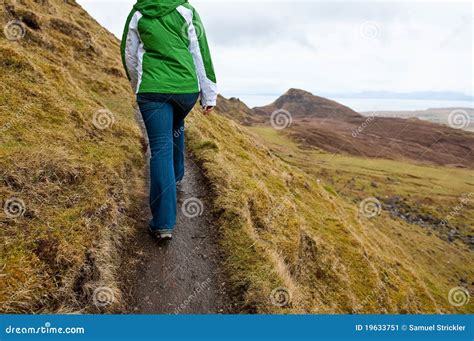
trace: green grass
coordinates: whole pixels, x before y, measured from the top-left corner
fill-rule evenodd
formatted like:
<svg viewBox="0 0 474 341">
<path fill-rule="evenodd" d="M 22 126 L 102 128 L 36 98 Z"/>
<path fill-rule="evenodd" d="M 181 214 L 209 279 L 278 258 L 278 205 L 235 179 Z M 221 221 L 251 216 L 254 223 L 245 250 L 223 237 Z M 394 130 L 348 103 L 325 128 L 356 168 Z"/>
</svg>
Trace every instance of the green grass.
<svg viewBox="0 0 474 341">
<path fill-rule="evenodd" d="M 441 170 L 383 160 L 372 161 L 342 156 L 332 156 L 316 151 L 300 150 L 290 139 L 269 128 L 245 128 L 217 114 L 207 119 L 195 111 L 188 122 L 188 137 L 193 154 L 202 165 L 213 188 L 214 206 L 220 217 L 222 247 L 227 257 L 227 269 L 235 295 L 240 298 L 241 310 L 263 313 L 440 313 L 461 313 L 472 312 L 472 306 L 455 307 L 449 304 L 447 296 L 451 288 L 458 286 L 461 278 L 473 278 L 473 258 L 464 245 L 446 242 L 418 227 L 393 218 L 385 210 L 378 216 L 369 219 L 358 213 L 358 202 L 367 196 L 387 194 L 380 179 L 389 175 L 408 181 L 401 186 L 394 185 L 391 189 L 394 193 L 419 192 L 414 186 L 431 180 L 443 185 L 449 184 Z M 272 304 L 271 295 L 277 288 L 285 288 L 292 296 L 288 305 L 279 307 Z M 355 176 L 361 178 L 355 187 L 349 190 L 344 187 L 345 182 Z M 463 180 L 458 180 L 448 189 L 453 197 L 462 186 Z M 204 148 L 201 141 L 213 141 L 217 147 L 211 150 Z M 377 188 L 366 185 L 375 175 L 380 184 Z M 454 170 L 457 176 L 465 178 L 467 170 Z"/>
<path fill-rule="evenodd" d="M 470 181 L 474 175 L 474 170 L 431 166 L 391 160 L 364 158 L 338 154 L 332 154 L 317 150 L 300 149 L 297 144 L 283 134 L 269 127 L 251 127 L 250 129 L 256 137 L 260 137 L 285 161 L 324 181 L 332 186 L 338 193 L 351 200 L 357 200 L 368 197 L 387 197 L 400 196 L 406 198 L 408 203 L 414 206 L 419 206 L 419 209 L 436 217 L 442 219 L 454 209 L 461 199 L 474 192 L 474 182 Z M 453 216 L 452 221 L 453 225 L 474 225 L 474 212 L 468 206 L 457 215 Z"/>
<path fill-rule="evenodd" d="M 123 240 L 131 231 L 130 211 L 144 187 L 143 167 L 144 161 L 140 141 L 141 135 L 134 118 L 134 99 L 126 77 L 116 77 L 102 71 L 106 67 L 122 68 L 117 39 L 103 33 L 102 28 L 79 7 L 53 0 L 47 7 L 30 0 L 16 2 L 15 9 L 27 16 L 34 12 L 38 15 L 41 30 L 27 29 L 25 37 L 18 41 L 9 41 L 2 35 L 0 39 L 1 62 L 0 125 L 0 200 L 4 206 L 8 199 L 17 198 L 24 203 L 24 214 L 17 217 L 9 216 L 3 208 L 0 212 L 0 267 L 2 271 L 0 285 L 0 311 L 9 313 L 42 312 L 94 312 L 119 309 L 122 304 L 118 287 L 118 269 L 121 259 L 119 250 Z M 66 23 L 80 19 L 90 33 L 96 35 L 97 54 L 85 55 L 74 47 L 85 43 L 81 39 L 57 32 L 48 24 L 52 18 L 62 18 Z M 115 116 L 115 125 L 103 130 L 97 129 L 93 124 L 93 114 L 100 109 L 109 109 Z M 106 285 L 115 294 L 110 306 L 102 308 L 93 305 L 93 290 Z M 87 85 L 90 79 L 100 80 L 107 88 L 98 91 Z M 12 15 L 0 18 L 2 27 L 10 20 L 19 19 Z"/>
<path fill-rule="evenodd" d="M 474 275 L 472 254 L 460 243 L 448 243 L 420 228 L 391 217 L 387 212 L 370 219 L 358 214 L 357 205 L 364 197 L 401 195 L 414 204 L 420 202 L 420 209 L 443 216 L 463 192 L 472 190 L 472 185 L 464 180 L 473 176 L 471 171 L 420 166 L 394 161 L 363 159 L 302 150 L 285 136 L 267 128 L 245 128 L 219 115 L 204 116 L 195 111 L 189 118 L 187 135 L 190 149 L 209 179 L 227 273 L 236 303 L 243 312 L 270 313 L 473 313 L 473 304 L 457 308 L 449 304 L 447 296 L 450 289 L 459 285 L 462 278 L 472 279 Z M 113 307 L 121 305 L 117 279 L 122 240 L 131 232 L 132 207 L 144 203 L 138 199 L 144 186 L 143 165 L 139 131 L 134 120 L 133 98 L 127 80 L 104 72 L 105 67 L 121 69 L 117 40 L 106 33 L 78 7 L 52 0 L 47 8 L 31 0 L 23 0 L 19 5 L 23 11 L 34 11 L 39 17 L 41 31 L 28 30 L 24 39 L 16 43 L 0 38 L 1 61 L 0 124 L 0 196 L 3 205 L 10 197 L 25 201 L 25 213 L 15 219 L 0 211 L 1 262 L 0 305 L 1 312 L 99 312 L 92 302 L 93 290 L 106 285 L 114 294 Z M 85 40 L 79 36 L 66 35 L 50 26 L 52 16 L 62 18 L 65 26 L 71 20 L 96 37 L 93 53 L 82 50 Z M 100 109 L 109 109 L 115 116 L 114 126 L 99 131 L 92 123 L 93 114 Z M 454 224 L 473 223 L 471 206 L 452 219 Z M 275 290 L 289 294 L 288 304 L 281 307 L 271 303 Z M 1 24 L 13 18 L 2 17 Z"/>
</svg>

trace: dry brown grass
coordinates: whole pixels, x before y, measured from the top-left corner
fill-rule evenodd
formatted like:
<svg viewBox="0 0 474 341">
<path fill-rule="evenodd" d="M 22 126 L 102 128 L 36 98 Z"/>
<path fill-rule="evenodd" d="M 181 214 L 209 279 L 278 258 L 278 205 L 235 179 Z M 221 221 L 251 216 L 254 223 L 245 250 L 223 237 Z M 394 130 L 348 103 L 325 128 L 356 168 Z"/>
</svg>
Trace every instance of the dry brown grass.
<svg viewBox="0 0 474 341">
<path fill-rule="evenodd" d="M 244 127 L 217 114 L 207 119 L 195 112 L 188 122 L 188 136 L 193 153 L 212 183 L 214 204 L 221 228 L 223 250 L 227 256 L 227 270 L 242 311 L 262 313 L 468 313 L 473 311 L 472 303 L 456 308 L 448 302 L 448 290 L 459 285 L 460 276 L 472 278 L 474 261 L 471 253 L 464 244 L 449 244 L 433 235 L 428 235 L 419 228 L 392 218 L 384 212 L 379 216 L 369 219 L 358 213 L 357 205 L 342 199 L 327 183 L 322 182 L 282 160 L 265 146 L 266 141 L 252 134 Z M 270 298 L 276 288 L 284 288 L 291 294 L 291 302 L 283 307 L 275 306 Z"/>
<path fill-rule="evenodd" d="M 7 40 L 3 33 L 0 42 L 0 68 L 1 72 L 0 115 L 0 196 L 3 207 L 12 197 L 21 200 L 25 206 L 24 214 L 14 217 L 3 209 L 0 213 L 1 253 L 0 311 L 5 312 L 58 312 L 85 311 L 94 312 L 119 308 L 121 303 L 116 276 L 123 238 L 130 232 L 130 208 L 134 201 L 136 191 L 144 187 L 142 170 L 144 160 L 140 143 L 140 132 L 134 120 L 133 96 L 122 71 L 119 48 L 119 41 L 101 27 L 83 10 L 72 1 L 53 0 L 45 1 L 19 0 L 11 3 L 7 0 L 0 21 L 1 27 L 14 20 L 21 21 L 26 35 L 18 41 Z M 107 110 L 113 114 L 114 124 L 105 129 L 98 129 L 93 123 L 93 117 L 99 110 Z M 111 305 L 104 308 L 93 305 L 94 289 L 107 286 Z"/>
<path fill-rule="evenodd" d="M 0 104 L 0 196 L 3 206 L 12 198 L 20 199 L 26 204 L 23 214 L 13 218 L 0 211 L 1 251 L 0 308 L 2 312 L 97 312 L 107 310 L 93 304 L 93 293 L 97 288 L 108 287 L 106 294 L 113 297 L 111 310 L 120 308 L 120 293 L 116 281 L 123 239 L 130 231 L 133 207 L 140 203 L 136 197 L 145 185 L 142 176 L 143 160 L 139 130 L 134 120 L 132 106 L 133 98 L 120 66 L 118 41 L 71 1 L 54 0 L 17 0 L 14 7 L 6 0 L 8 11 L 1 14 L 1 26 L 11 20 L 21 20 L 26 26 L 26 36 L 17 42 L 0 38 Z M 282 160 L 265 146 L 265 141 L 251 135 L 247 129 L 217 114 L 207 119 L 194 112 L 190 117 L 187 136 L 196 159 L 200 162 L 212 186 L 214 207 L 219 218 L 222 248 L 226 255 L 226 266 L 234 293 L 242 311 L 261 313 L 470 313 L 474 312 L 472 304 L 457 308 L 448 303 L 447 294 L 461 276 L 474 277 L 472 253 L 456 244 L 449 244 L 382 213 L 379 217 L 368 219 L 360 216 L 354 204 L 342 199 L 333 188 Z M 114 114 L 115 122 L 111 127 L 100 131 L 92 123 L 93 114 L 105 108 Z M 271 303 L 270 295 L 279 287 L 291 294 L 291 300 L 281 308 Z"/>
</svg>

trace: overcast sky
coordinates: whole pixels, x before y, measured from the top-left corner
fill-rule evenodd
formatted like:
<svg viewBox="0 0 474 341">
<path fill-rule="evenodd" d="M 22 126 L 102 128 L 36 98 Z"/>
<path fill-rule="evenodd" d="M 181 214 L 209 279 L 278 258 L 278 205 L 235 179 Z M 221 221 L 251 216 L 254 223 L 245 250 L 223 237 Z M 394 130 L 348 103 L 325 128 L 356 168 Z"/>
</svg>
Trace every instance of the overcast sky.
<svg viewBox="0 0 474 341">
<path fill-rule="evenodd" d="M 453 91 L 473 95 L 473 37 L 474 15 L 472 3 L 434 2 L 337 2 L 219 1 L 190 0 L 191 4 L 199 11 L 207 32 L 218 79 L 219 91 L 227 97 L 234 96 L 243 98 L 277 96 L 292 87 L 300 88 L 316 93 L 352 93 L 364 91 L 386 91 L 401 92 L 424 91 Z M 126 18 L 135 0 L 77 0 L 81 5 L 103 25 L 120 38 Z"/>
</svg>

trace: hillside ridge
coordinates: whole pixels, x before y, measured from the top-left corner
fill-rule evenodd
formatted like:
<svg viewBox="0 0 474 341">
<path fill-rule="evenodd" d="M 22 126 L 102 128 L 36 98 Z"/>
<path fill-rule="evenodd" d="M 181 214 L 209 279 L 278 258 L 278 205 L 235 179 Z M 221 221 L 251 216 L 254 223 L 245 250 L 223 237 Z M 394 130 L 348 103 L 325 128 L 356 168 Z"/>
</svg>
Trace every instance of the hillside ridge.
<svg viewBox="0 0 474 341">
<path fill-rule="evenodd" d="M 253 108 L 255 114 L 265 116 L 271 114 L 273 111 L 281 109 L 289 111 L 296 118 L 323 118 L 348 119 L 362 116 L 349 108 L 339 103 L 322 97 L 316 96 L 309 92 L 304 90 L 294 88 L 290 88 L 289 90 L 278 98 L 272 103 L 266 106 Z"/>
<path fill-rule="evenodd" d="M 306 91 L 292 88 L 272 103 L 266 106 L 253 108 L 253 119 L 246 119 L 246 125 L 259 124 L 270 126 L 277 126 L 303 147 L 319 149 L 333 153 L 347 154 L 371 158 L 385 158 L 393 160 L 405 160 L 410 162 L 466 168 L 474 168 L 474 134 L 468 131 L 457 129 L 444 125 L 422 120 L 385 117 L 379 117 L 376 112 L 368 116 L 363 116 L 351 109 L 335 101 L 316 96 Z M 238 116 L 233 118 L 240 122 Z M 246 116 L 252 116 L 249 111 Z"/>
</svg>

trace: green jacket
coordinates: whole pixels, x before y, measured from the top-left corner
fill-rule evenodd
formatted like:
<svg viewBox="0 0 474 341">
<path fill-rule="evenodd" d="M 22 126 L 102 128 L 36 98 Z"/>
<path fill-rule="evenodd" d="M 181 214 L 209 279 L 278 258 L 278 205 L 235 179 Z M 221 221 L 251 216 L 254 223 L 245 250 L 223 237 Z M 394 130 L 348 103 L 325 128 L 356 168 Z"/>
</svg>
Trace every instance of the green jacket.
<svg viewBox="0 0 474 341">
<path fill-rule="evenodd" d="M 200 17 L 194 8 L 185 0 L 138 0 L 127 19 L 121 44 L 122 60 L 128 77 L 136 93 L 174 93 L 179 94 L 200 92 L 202 106 L 215 106 L 217 96 L 216 79 L 206 36 Z"/>
</svg>

